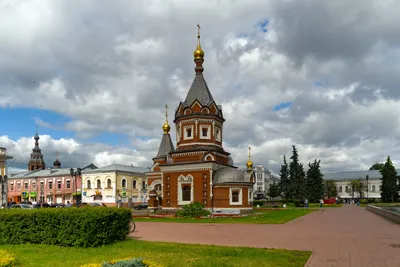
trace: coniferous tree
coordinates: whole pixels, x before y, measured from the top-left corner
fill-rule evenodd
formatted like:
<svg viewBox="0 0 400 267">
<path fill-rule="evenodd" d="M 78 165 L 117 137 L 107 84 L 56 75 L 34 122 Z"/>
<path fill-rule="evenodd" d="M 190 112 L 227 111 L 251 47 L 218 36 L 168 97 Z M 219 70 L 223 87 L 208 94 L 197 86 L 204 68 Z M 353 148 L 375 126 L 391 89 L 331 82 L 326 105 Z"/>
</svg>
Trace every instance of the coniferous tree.
<svg viewBox="0 0 400 267">
<path fill-rule="evenodd" d="M 284 198 L 287 200 L 291 199 L 292 198 L 291 193 L 291 182 L 289 178 L 289 172 L 288 165 L 286 161 L 286 157 L 284 154 L 283 161 L 283 165 L 281 165 L 280 176 L 280 180 L 278 185 L 280 193 L 282 193 Z"/>
<path fill-rule="evenodd" d="M 381 182 L 382 180 L 382 185 L 381 196 L 382 202 L 396 202 L 399 196 L 398 192 L 397 179 L 397 173 L 395 168 L 390 158 L 390 156 L 388 156 L 387 160 L 380 171 L 382 175 Z"/>
<path fill-rule="evenodd" d="M 268 190 L 268 194 L 271 198 L 275 198 L 279 196 L 279 187 L 277 183 L 275 182 L 272 183 L 274 184 L 271 184 Z"/>
<path fill-rule="evenodd" d="M 313 163 L 309 163 L 309 168 L 307 172 L 306 182 L 307 196 L 310 202 L 318 202 L 324 195 L 324 186 L 323 175 L 320 169 L 320 161 L 315 160 Z"/>
<path fill-rule="evenodd" d="M 293 195 L 295 199 L 300 200 L 305 199 L 307 193 L 305 185 L 305 172 L 302 164 L 300 162 L 299 164 L 298 153 L 296 148 L 293 144 L 293 150 L 291 160 L 292 160 L 289 166 L 289 175 L 292 187 L 292 189 Z"/>
</svg>

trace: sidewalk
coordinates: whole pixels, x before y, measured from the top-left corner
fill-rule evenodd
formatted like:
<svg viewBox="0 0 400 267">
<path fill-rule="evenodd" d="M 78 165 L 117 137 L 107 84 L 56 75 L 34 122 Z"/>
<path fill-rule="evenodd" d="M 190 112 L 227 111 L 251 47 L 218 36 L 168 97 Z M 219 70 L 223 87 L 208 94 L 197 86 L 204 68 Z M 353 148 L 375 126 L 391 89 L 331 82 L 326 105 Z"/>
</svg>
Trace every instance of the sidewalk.
<svg viewBox="0 0 400 267">
<path fill-rule="evenodd" d="M 204 244 L 269 248 L 278 248 L 296 250 L 309 250 L 314 252 L 306 266 L 314 267 L 400 267 L 400 226 L 384 219 L 360 207 L 346 205 L 340 208 L 329 208 L 322 212 L 315 212 L 283 225 L 270 225 L 220 224 L 198 224 L 137 222 L 137 230 L 131 235 L 141 240 Z"/>
</svg>

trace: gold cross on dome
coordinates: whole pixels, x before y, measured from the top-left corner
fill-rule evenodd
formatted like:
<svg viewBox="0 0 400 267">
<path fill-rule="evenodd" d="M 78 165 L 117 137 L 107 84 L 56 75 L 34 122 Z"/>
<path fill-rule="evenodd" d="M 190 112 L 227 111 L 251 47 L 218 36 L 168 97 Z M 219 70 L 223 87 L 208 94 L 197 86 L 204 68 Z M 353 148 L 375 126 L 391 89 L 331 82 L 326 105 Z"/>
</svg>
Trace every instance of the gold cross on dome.
<svg viewBox="0 0 400 267">
<path fill-rule="evenodd" d="M 251 156 L 251 147 L 249 145 L 248 150 L 248 155 L 250 159 Z"/>
<path fill-rule="evenodd" d="M 200 38 L 200 32 L 201 28 L 199 24 L 197 24 L 198 30 L 198 38 Z"/>
<path fill-rule="evenodd" d="M 165 109 L 166 122 L 168 119 L 168 106 L 166 103 L 165 107 L 166 111 Z"/>
</svg>

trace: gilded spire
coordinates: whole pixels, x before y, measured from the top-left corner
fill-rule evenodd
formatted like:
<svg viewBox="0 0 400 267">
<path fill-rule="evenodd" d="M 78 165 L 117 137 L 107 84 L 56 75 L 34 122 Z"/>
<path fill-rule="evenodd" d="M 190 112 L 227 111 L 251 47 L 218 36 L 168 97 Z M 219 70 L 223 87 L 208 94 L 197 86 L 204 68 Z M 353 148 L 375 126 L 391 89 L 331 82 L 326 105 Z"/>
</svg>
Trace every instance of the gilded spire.
<svg viewBox="0 0 400 267">
<path fill-rule="evenodd" d="M 195 62 L 197 60 L 204 60 L 204 52 L 201 47 L 200 42 L 200 31 L 201 29 L 199 24 L 197 25 L 198 29 L 198 36 L 197 34 L 198 41 L 196 49 L 194 52 L 194 58 Z"/>
<path fill-rule="evenodd" d="M 248 172 L 249 171 L 251 171 L 253 167 L 253 162 L 251 160 L 251 148 L 249 145 L 248 150 L 248 160 L 246 164 Z"/>
<path fill-rule="evenodd" d="M 170 126 L 168 122 L 168 106 L 166 103 L 165 108 L 165 114 L 166 120 L 162 127 L 162 128 L 164 132 L 164 134 L 168 134 L 170 130 Z"/>
</svg>

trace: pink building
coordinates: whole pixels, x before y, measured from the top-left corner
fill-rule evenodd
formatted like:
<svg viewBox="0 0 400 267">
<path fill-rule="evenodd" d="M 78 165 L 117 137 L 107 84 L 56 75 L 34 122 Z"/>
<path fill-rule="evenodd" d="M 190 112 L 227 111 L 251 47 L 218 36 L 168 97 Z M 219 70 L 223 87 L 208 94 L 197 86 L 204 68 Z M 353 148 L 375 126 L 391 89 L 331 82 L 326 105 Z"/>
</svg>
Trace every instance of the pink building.
<svg viewBox="0 0 400 267">
<path fill-rule="evenodd" d="M 28 171 L 12 175 L 8 178 L 8 201 L 20 202 L 27 201 L 35 202 L 60 203 L 66 204 L 68 200 L 71 203 L 75 203 L 76 197 L 76 194 L 80 200 L 81 190 L 81 176 L 76 176 L 76 182 L 75 177 L 71 176 L 69 168 L 58 168 L 56 167 L 51 169 Z"/>
</svg>

